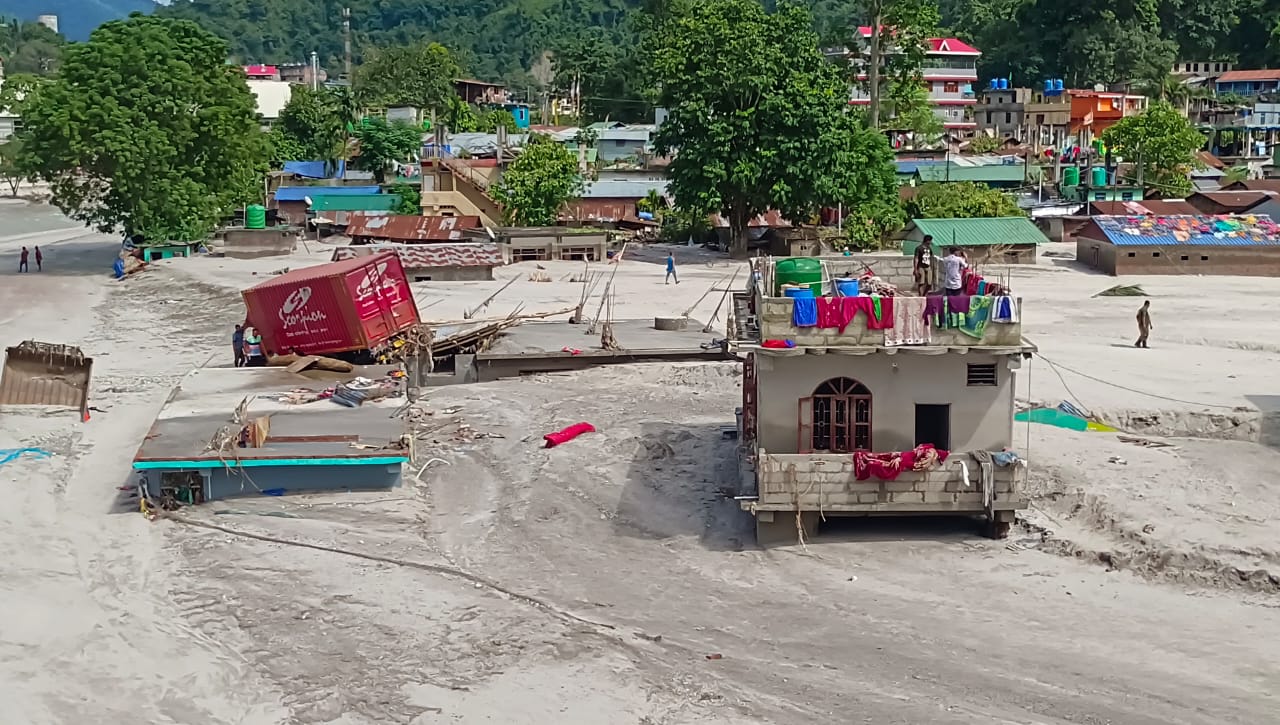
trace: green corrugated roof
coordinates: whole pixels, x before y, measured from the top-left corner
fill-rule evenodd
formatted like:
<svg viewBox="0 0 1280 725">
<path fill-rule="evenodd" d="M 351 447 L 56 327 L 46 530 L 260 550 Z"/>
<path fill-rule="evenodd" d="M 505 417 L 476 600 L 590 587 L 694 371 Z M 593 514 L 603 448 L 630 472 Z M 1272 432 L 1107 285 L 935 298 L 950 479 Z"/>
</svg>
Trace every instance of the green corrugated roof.
<svg viewBox="0 0 1280 725">
<path fill-rule="evenodd" d="M 382 194 L 378 195 L 354 196 L 334 196 L 316 195 L 311 197 L 312 202 L 310 209 L 314 211 L 390 211 L 399 204 L 401 197 L 397 194 Z"/>
<path fill-rule="evenodd" d="M 946 165 L 920 166 L 916 172 L 922 182 L 944 182 L 1007 183 L 1020 183 L 1024 181 L 1036 181 L 1039 177 L 1040 169 L 1036 166 L 1026 166 L 1019 164 L 996 164 L 980 166 L 965 166 L 951 165 L 949 173 Z"/>
<path fill-rule="evenodd" d="M 996 218 L 935 219 L 915 219 L 912 224 L 924 235 L 932 235 L 936 247 L 943 248 L 951 246 L 983 246 L 997 244 L 1043 244 L 1050 240 L 1026 217 L 1000 217 Z"/>
</svg>

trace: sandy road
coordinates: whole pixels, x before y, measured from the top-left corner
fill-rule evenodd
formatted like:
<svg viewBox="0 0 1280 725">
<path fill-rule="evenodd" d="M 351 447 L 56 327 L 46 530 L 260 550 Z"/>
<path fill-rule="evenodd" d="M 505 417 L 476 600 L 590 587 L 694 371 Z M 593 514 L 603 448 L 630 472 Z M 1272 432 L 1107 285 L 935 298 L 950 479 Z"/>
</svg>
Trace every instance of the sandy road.
<svg viewBox="0 0 1280 725">
<path fill-rule="evenodd" d="M 229 645 L 196 636 L 171 594 L 176 559 L 168 548 L 165 531 L 116 506 L 114 487 L 126 482 L 133 451 L 177 376 L 195 361 L 196 354 L 158 355 L 166 345 L 152 337 L 156 319 L 143 300 L 108 278 L 118 241 L 76 229 L 28 234 L 0 242 L 0 326 L 7 346 L 28 338 L 79 345 L 95 359 L 92 405 L 104 409 L 85 425 L 73 414 L 9 410 L 0 413 L 0 448 L 35 446 L 55 454 L 48 460 L 22 459 L 0 467 L 0 548 L 9 553 L 0 564 L 0 723 L 171 723 L 276 721 L 269 711 L 255 707 L 260 698 L 236 695 L 237 686 L 254 678 Z M 44 252 L 45 271 L 17 274 L 17 249 L 38 244 Z"/>
</svg>

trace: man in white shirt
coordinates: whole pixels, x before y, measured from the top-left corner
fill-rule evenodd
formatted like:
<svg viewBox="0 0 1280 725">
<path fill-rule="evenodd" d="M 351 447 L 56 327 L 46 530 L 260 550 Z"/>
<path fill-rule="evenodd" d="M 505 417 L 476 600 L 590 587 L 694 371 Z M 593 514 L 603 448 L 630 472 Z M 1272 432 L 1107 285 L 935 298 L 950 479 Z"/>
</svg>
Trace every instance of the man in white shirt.
<svg viewBox="0 0 1280 725">
<path fill-rule="evenodd" d="M 944 278 L 944 285 L 947 296 L 955 296 L 963 294 L 963 271 L 968 267 L 967 263 L 957 247 L 951 247 L 947 256 L 942 259 Z"/>
</svg>

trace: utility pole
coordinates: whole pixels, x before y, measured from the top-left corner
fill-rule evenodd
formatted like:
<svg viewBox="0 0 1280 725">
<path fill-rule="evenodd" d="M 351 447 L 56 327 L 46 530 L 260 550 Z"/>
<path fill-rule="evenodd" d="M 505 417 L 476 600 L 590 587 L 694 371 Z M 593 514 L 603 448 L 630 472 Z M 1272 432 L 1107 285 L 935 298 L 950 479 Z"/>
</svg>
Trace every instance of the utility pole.
<svg viewBox="0 0 1280 725">
<path fill-rule="evenodd" d="M 319 74 L 318 55 L 316 51 L 312 51 L 310 55 L 311 64 L 312 86 L 313 91 L 318 91 L 319 83 L 318 72 Z"/>
<path fill-rule="evenodd" d="M 351 79 L 352 69 L 351 32 L 351 13 L 350 8 L 343 8 L 342 14 L 343 20 L 344 48 L 344 66 L 345 78 L 349 83 Z"/>
</svg>

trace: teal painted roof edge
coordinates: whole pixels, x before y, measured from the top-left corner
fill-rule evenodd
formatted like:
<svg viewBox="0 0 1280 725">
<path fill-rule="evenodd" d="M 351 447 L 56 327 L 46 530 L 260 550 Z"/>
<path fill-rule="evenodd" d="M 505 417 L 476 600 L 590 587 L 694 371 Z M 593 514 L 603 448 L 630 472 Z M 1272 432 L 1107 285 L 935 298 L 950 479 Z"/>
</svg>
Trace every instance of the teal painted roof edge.
<svg viewBox="0 0 1280 725">
<path fill-rule="evenodd" d="M 307 458 L 285 459 L 248 459 L 231 462 L 218 460 L 164 461 L 134 461 L 133 466 L 134 470 L 188 469 L 258 467 L 287 466 L 368 465 L 381 465 L 402 464 L 408 461 L 407 457 L 395 456 L 393 457 L 359 458 Z"/>
</svg>

